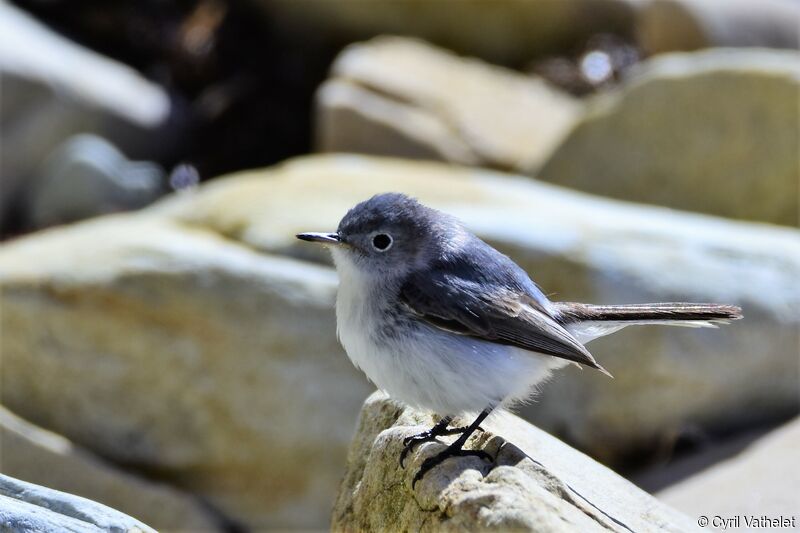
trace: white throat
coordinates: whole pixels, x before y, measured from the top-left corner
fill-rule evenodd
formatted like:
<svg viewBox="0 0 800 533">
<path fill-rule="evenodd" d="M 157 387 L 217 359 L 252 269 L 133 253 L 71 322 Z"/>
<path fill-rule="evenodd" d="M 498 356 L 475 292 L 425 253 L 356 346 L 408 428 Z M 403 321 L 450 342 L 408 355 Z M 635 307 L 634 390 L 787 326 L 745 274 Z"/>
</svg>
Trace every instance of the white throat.
<svg viewBox="0 0 800 533">
<path fill-rule="evenodd" d="M 378 277 L 370 275 L 355 265 L 345 250 L 333 248 L 332 252 L 339 279 L 339 283 L 336 302 L 337 335 L 353 364 L 370 375 L 370 368 L 374 362 L 374 348 L 371 338 L 378 310 L 375 305 L 382 300 L 373 296 L 377 290 L 386 289 Z"/>
</svg>

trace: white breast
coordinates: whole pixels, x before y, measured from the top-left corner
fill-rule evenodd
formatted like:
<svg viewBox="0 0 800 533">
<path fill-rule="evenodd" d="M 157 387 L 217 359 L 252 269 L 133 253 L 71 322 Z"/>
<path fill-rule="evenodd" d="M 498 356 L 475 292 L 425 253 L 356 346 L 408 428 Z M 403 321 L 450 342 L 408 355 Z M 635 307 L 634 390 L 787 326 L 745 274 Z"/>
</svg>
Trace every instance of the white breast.
<svg viewBox="0 0 800 533">
<path fill-rule="evenodd" d="M 377 335 L 381 313 L 376 307 L 381 295 L 375 294 L 379 281 L 365 278 L 346 258 L 338 257 L 335 250 L 334 255 L 340 280 L 336 306 L 338 335 L 351 361 L 366 374 L 371 381 L 391 396 L 410 405 L 434 411 L 442 415 L 457 415 L 528 398 L 534 385 L 545 379 L 551 370 L 565 364 L 562 360 L 451 333 L 421 322 L 400 339 L 393 341 Z"/>
</svg>

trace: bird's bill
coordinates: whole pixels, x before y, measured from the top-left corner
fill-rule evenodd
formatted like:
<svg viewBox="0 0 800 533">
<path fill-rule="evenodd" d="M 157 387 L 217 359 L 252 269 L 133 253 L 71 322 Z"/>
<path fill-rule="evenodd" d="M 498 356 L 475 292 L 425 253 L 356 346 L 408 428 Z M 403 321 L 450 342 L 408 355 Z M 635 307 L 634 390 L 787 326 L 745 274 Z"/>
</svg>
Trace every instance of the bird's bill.
<svg viewBox="0 0 800 533">
<path fill-rule="evenodd" d="M 306 241 L 313 242 L 328 244 L 342 244 L 342 241 L 340 237 L 337 233 L 322 233 L 311 232 L 307 233 L 302 233 L 295 235 L 298 239 Z"/>
</svg>

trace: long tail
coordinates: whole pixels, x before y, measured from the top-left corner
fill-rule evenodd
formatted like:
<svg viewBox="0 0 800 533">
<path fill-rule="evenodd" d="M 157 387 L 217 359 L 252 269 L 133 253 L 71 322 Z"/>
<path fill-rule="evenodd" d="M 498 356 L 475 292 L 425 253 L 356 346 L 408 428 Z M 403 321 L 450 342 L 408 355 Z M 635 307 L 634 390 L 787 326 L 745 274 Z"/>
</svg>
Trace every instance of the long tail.
<svg viewBox="0 0 800 533">
<path fill-rule="evenodd" d="M 567 302 L 556 302 L 555 304 L 564 323 L 579 321 L 602 321 L 644 323 L 667 323 L 678 322 L 723 324 L 742 318 L 741 308 L 732 305 L 700 303 L 660 303 L 613 305 L 597 305 Z"/>
<path fill-rule="evenodd" d="M 741 308 L 732 305 L 701 303 L 658 303 L 619 305 L 597 305 L 567 302 L 554 302 L 558 311 L 559 320 L 580 342 L 585 343 L 593 339 L 616 331 L 628 325 L 637 325 L 658 324 L 691 327 L 716 327 L 742 318 Z"/>
</svg>

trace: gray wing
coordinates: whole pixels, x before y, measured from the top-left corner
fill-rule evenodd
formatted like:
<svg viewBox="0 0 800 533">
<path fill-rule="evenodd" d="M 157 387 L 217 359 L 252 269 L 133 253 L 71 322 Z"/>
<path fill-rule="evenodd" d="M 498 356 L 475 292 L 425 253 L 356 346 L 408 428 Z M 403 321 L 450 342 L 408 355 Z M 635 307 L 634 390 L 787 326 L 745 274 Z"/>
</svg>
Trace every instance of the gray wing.
<svg viewBox="0 0 800 533">
<path fill-rule="evenodd" d="M 433 270 L 412 274 L 400 290 L 400 299 L 414 315 L 434 326 L 451 332 L 570 360 L 605 372 L 583 345 L 579 342 L 555 320 L 539 302 L 521 290 L 495 283 L 486 283 L 486 278 L 479 284 L 447 271 Z"/>
</svg>

